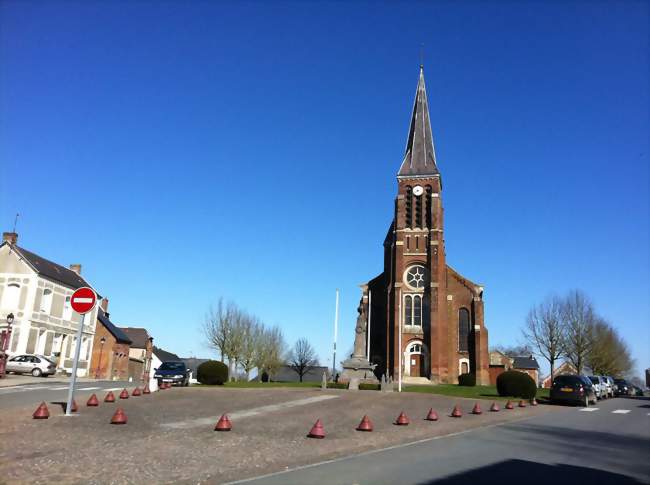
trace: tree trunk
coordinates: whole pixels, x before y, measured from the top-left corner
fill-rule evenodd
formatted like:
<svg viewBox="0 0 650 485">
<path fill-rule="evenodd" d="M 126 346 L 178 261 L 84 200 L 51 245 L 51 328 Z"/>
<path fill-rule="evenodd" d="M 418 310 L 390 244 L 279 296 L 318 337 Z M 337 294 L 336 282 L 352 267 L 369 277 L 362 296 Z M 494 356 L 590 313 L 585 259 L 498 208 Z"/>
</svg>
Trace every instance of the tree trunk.
<svg viewBox="0 0 650 485">
<path fill-rule="evenodd" d="M 554 379 L 554 367 L 555 359 L 549 359 L 550 367 L 550 371 L 551 385 L 551 387 Z"/>
</svg>

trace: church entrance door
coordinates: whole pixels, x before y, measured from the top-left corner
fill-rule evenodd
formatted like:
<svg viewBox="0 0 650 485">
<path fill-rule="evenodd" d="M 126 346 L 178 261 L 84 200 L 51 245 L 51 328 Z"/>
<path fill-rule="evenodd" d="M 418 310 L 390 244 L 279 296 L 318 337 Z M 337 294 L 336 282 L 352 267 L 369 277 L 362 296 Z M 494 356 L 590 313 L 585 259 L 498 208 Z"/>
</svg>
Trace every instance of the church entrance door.
<svg viewBox="0 0 650 485">
<path fill-rule="evenodd" d="M 410 359 L 410 376 L 413 377 L 420 377 L 421 359 L 421 355 L 419 354 L 411 354 Z"/>
</svg>

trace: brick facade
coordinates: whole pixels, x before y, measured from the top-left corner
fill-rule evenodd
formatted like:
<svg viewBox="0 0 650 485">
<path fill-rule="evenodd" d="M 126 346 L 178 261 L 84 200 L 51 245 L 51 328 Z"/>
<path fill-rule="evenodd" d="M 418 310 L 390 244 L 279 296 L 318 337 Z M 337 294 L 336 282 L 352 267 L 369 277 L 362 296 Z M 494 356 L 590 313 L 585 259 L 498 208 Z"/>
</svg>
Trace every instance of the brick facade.
<svg viewBox="0 0 650 485">
<path fill-rule="evenodd" d="M 376 373 L 389 375 L 396 379 L 399 373 L 401 359 L 403 375 L 427 378 L 436 383 L 456 383 L 461 372 L 476 373 L 478 384 L 488 384 L 489 378 L 488 334 L 484 325 L 483 288 L 467 279 L 447 265 L 443 221 L 442 182 L 435 161 L 423 73 L 421 70 L 404 162 L 398 175 L 394 218 L 384 242 L 384 272 L 362 287 L 364 304 L 370 307 L 370 360 L 377 365 Z"/>
</svg>

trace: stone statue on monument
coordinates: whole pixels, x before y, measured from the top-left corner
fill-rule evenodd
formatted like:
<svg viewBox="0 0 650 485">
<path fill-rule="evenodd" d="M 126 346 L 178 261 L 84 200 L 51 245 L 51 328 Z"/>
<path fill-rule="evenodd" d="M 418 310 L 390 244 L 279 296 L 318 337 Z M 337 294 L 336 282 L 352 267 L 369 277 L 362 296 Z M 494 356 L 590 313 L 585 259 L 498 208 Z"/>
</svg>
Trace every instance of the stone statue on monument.
<svg viewBox="0 0 650 485">
<path fill-rule="evenodd" d="M 368 303 L 367 288 L 364 286 L 361 300 L 357 309 L 358 315 L 355 330 L 355 338 L 353 351 L 352 355 L 341 363 L 343 370 L 340 380 L 343 382 L 349 382 L 353 381 L 355 384 L 360 381 L 377 383 L 378 381 L 374 373 L 375 364 L 371 364 L 367 355 L 366 356 L 367 342 L 368 315 L 367 308 Z"/>
</svg>

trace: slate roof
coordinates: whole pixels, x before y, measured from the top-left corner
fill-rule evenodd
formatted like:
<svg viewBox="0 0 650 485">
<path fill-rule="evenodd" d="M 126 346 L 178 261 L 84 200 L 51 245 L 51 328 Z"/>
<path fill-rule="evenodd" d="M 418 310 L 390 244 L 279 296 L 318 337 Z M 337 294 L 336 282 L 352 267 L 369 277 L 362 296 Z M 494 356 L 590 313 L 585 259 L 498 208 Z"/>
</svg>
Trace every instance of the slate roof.
<svg viewBox="0 0 650 485">
<path fill-rule="evenodd" d="M 428 176 L 439 175 L 436 160 L 431 127 L 428 103 L 423 71 L 423 67 L 421 66 L 414 105 L 409 128 L 409 132 L 405 152 L 404 158 L 397 177 L 422 176 Z"/>
<path fill-rule="evenodd" d="M 10 247 L 36 271 L 40 275 L 46 278 L 57 282 L 74 289 L 87 286 L 90 287 L 90 284 L 76 272 L 44 258 L 34 253 L 16 245 L 10 244 Z M 10 243 L 5 241 L 2 245 Z"/>
<path fill-rule="evenodd" d="M 519 356 L 513 358 L 513 369 L 527 369 L 531 370 L 535 369 L 539 370 L 539 365 L 534 357 L 530 356 L 523 357 Z"/>
<path fill-rule="evenodd" d="M 119 344 L 120 343 L 131 344 L 132 342 L 124 332 L 118 327 L 111 322 L 108 315 L 100 308 L 98 312 L 98 319 L 104 326 L 113 336 Z"/>
<path fill-rule="evenodd" d="M 130 327 L 122 327 L 121 330 L 131 339 L 132 343 L 131 347 L 138 349 L 146 349 L 148 339 L 150 338 L 148 333 L 145 328 Z"/>
<path fill-rule="evenodd" d="M 169 361 L 177 361 L 179 362 L 183 360 L 177 355 L 154 346 L 153 348 L 153 352 L 162 362 Z"/>
</svg>

